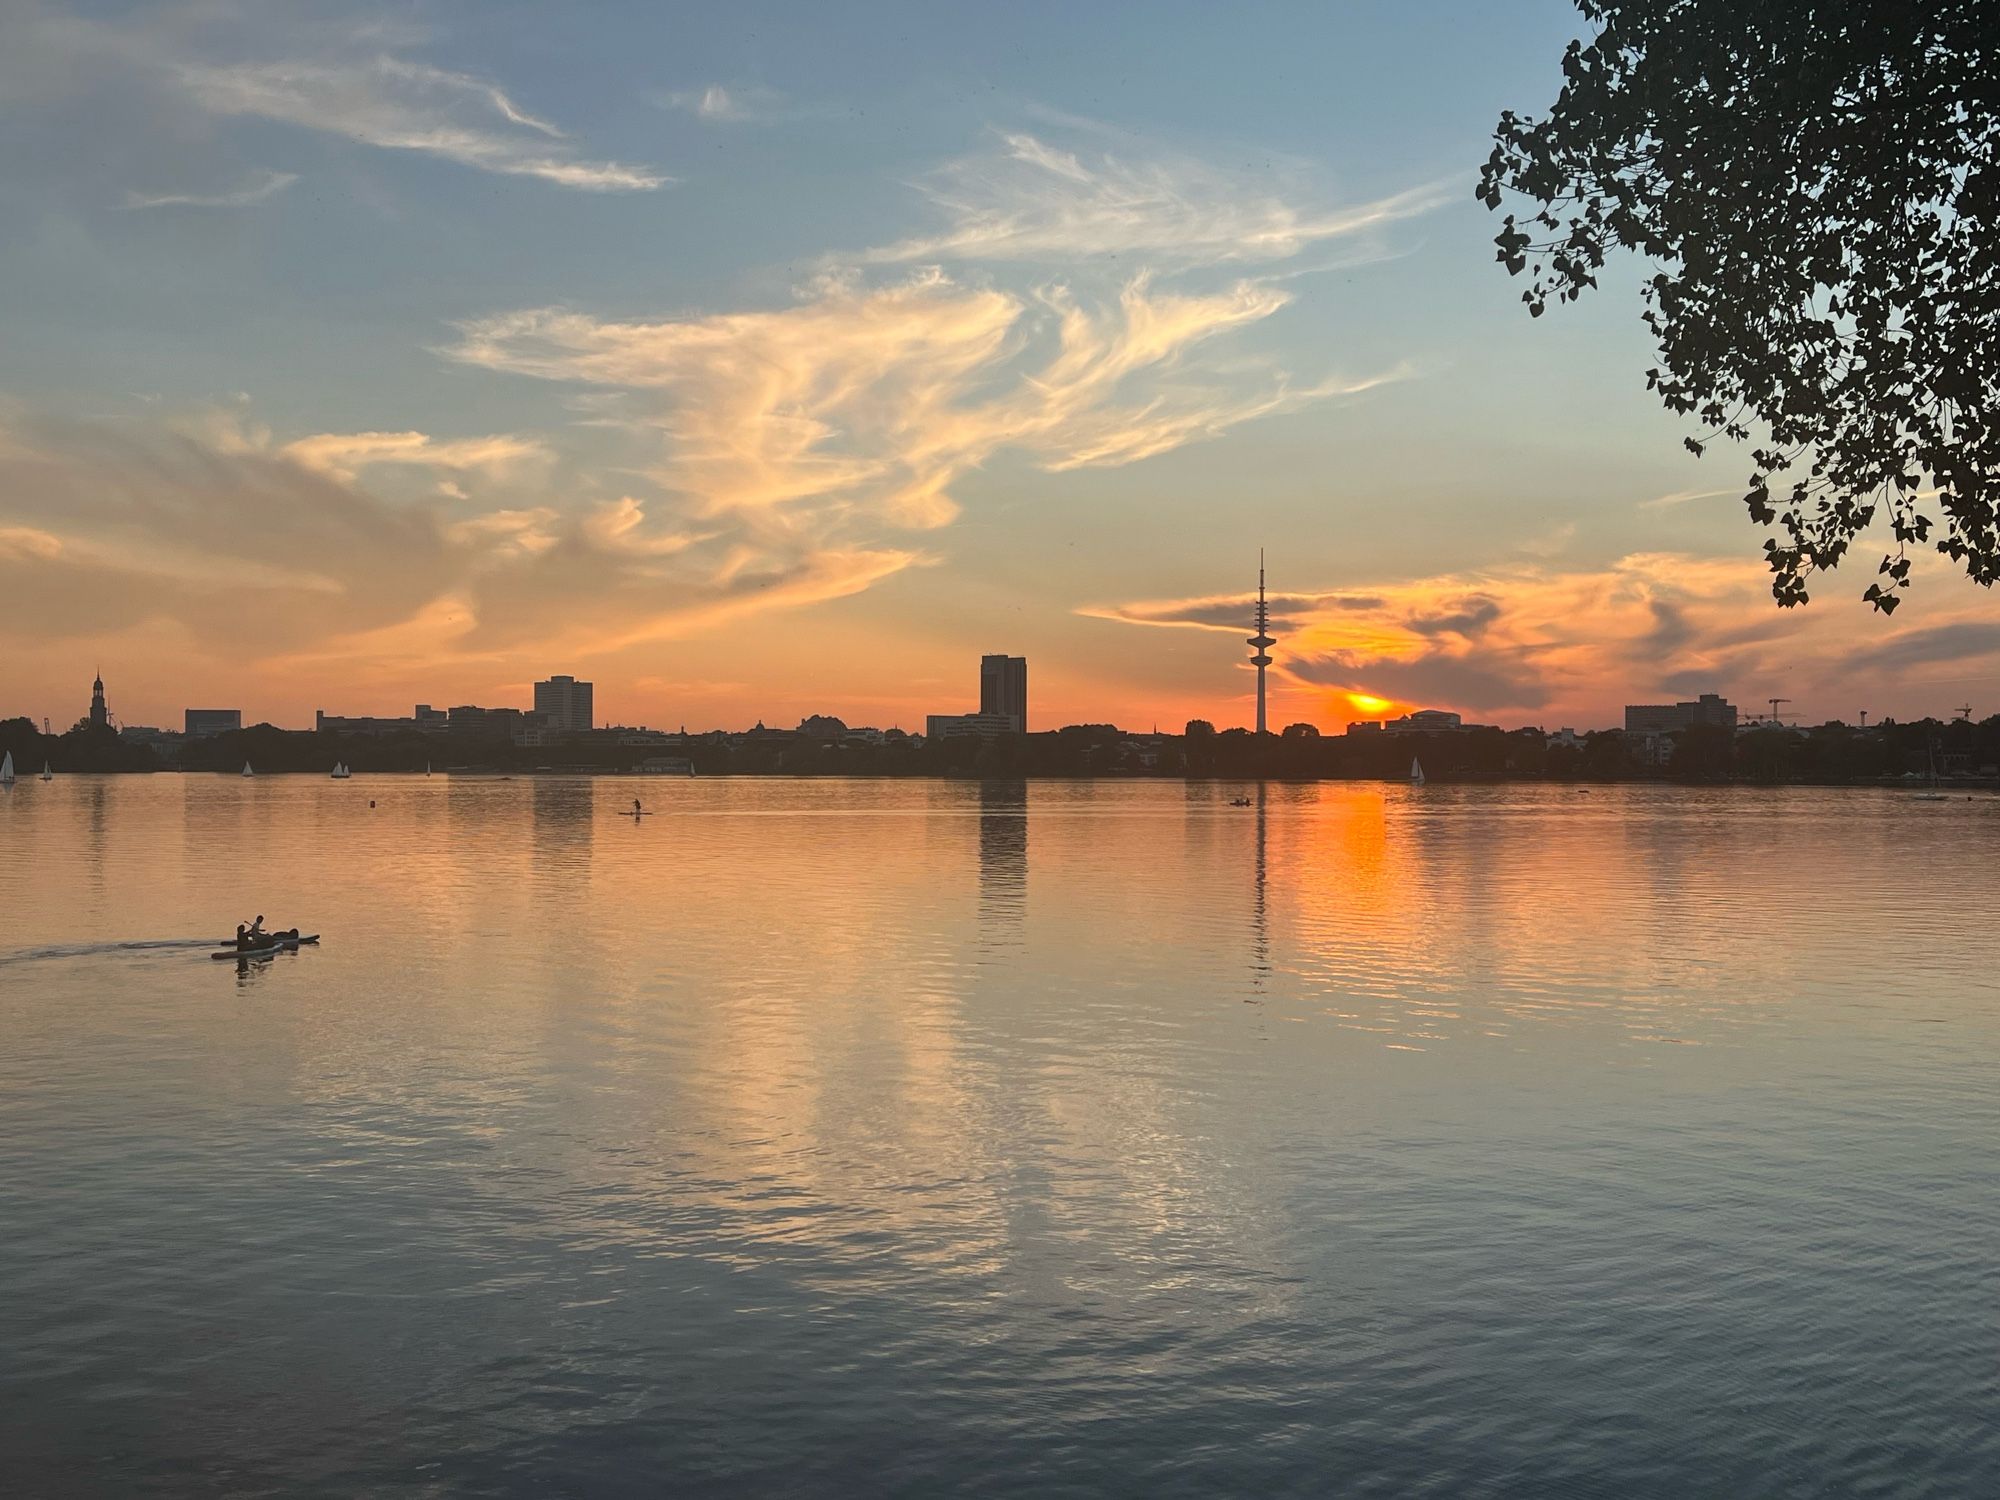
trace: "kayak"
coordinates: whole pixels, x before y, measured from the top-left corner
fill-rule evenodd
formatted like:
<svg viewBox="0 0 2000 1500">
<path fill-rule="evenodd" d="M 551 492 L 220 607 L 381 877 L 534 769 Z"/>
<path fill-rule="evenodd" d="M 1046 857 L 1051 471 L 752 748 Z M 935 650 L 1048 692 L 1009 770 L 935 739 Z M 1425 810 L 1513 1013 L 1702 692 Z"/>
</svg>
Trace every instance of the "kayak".
<svg viewBox="0 0 2000 1500">
<path fill-rule="evenodd" d="M 211 953 L 211 958 L 217 960 L 248 959 L 260 959 L 272 956 L 279 952 L 295 950 L 302 944 L 315 943 L 319 941 L 318 933 L 279 940 L 267 946 L 249 949 L 232 948 Z"/>
<path fill-rule="evenodd" d="M 624 810 L 617 813 L 617 815 L 621 816 L 637 818 L 645 816 L 656 815 L 650 810 L 640 811 Z"/>
</svg>

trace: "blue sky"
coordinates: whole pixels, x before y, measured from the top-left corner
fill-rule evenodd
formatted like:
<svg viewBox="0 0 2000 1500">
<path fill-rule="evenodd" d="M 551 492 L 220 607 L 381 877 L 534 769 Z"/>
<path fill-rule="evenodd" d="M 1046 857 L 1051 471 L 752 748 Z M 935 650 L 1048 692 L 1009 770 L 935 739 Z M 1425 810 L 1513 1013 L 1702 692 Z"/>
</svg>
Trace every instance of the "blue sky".
<svg viewBox="0 0 2000 1500">
<path fill-rule="evenodd" d="M 785 723 L 811 710 L 903 725 L 968 701 L 980 651 L 1025 651 L 1034 661 L 1038 721 L 1244 719 L 1248 680 L 1229 614 L 1265 544 L 1286 601 L 1278 711 L 1335 730 L 1369 697 L 1507 723 L 1610 722 L 1623 700 L 1712 687 L 1751 701 L 1782 692 L 1812 715 L 1937 712 L 1996 681 L 1990 599 L 1936 569 L 1892 626 L 1857 606 L 1867 564 L 1824 583 L 1808 612 L 1776 612 L 1735 495 L 1748 459 L 1724 449 L 1697 463 L 1642 387 L 1649 358 L 1628 264 L 1594 298 L 1531 323 L 1489 245 L 1497 224 L 1470 195 L 1498 111 L 1545 106 L 1578 19 L 1567 5 L 879 6 L 426 5 L 394 8 L 204 4 L 13 8 L 0 61 L 0 271 L 13 291 L 0 356 L 0 571 L 35 620 L 4 710 L 63 718 L 100 658 L 127 720 L 172 722 L 185 702 L 233 701 L 277 723 L 431 702 L 516 701 L 548 670 L 595 677 L 603 709 L 628 722 Z"/>
</svg>

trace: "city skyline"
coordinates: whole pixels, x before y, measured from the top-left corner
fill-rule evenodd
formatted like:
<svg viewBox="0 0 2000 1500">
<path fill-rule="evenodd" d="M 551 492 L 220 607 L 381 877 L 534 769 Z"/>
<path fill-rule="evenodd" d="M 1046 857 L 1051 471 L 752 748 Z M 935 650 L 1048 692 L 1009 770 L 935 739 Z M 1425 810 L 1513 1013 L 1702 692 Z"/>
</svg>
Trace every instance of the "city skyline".
<svg viewBox="0 0 2000 1500">
<path fill-rule="evenodd" d="M 1816 721 L 1797 711 L 1784 711 L 1790 698 L 1768 698 L 1769 710 L 1741 710 L 1720 693 L 1702 692 L 1697 699 L 1651 705 L 1625 701 L 1618 722 L 1570 724 L 1540 721 L 1492 725 L 1466 722 L 1458 711 L 1416 705 L 1391 715 L 1386 703 L 1371 716 L 1364 710 L 1336 725 L 1298 719 L 1269 729 L 1260 724 L 1234 725 L 1197 714 L 1185 722 L 1276 736 L 1302 723 L 1319 733 L 1414 733 L 1479 729 L 1546 732 L 1556 739 L 1576 733 L 1621 732 L 1651 736 L 1700 724 L 1725 728 L 1849 724 L 1862 730 L 1898 721 L 1898 716 L 1862 709 L 1853 721 L 1838 714 Z M 556 737 L 599 729 L 669 733 L 664 724 L 596 720 L 593 683 L 562 673 L 534 683 L 532 706 L 458 704 L 447 710 L 416 702 L 411 714 L 355 715 L 314 710 L 312 729 L 369 735 L 459 729 L 461 717 L 507 722 Z M 978 708 L 967 713 L 927 713 L 922 727 L 852 722 L 830 703 L 800 715 L 798 729 L 837 721 L 851 730 L 896 730 L 919 736 L 1034 732 L 1028 722 L 1026 658 L 988 652 L 978 659 Z M 57 717 L 21 714 L 0 704 L 0 719 L 22 717 L 59 733 L 72 723 L 197 737 L 258 724 L 293 731 L 303 727 L 245 715 L 241 708 L 185 708 L 180 713 L 183 730 L 131 721 L 110 709 L 101 671 L 91 682 L 89 707 L 82 715 L 57 727 Z M 743 733 L 782 727 L 760 714 L 752 724 L 680 724 L 682 734 Z M 1980 716 L 1969 702 L 1907 717 L 1906 722 L 1970 720 Z M 1087 716 L 1039 731 L 1107 724 L 1133 736 L 1148 732 L 1135 725 Z M 1260 632 L 1248 642 L 1260 652 L 1277 643 L 1263 635 L 1263 609 L 1252 617 Z M 1183 723 L 1166 725 L 1167 734 L 1179 733 Z"/>
<path fill-rule="evenodd" d="M 1063 57 L 1009 47 L 1007 18 L 959 14 L 900 31 L 877 52 L 801 8 L 789 26 L 614 6 L 576 36 L 547 14 L 438 7 L 422 28 L 379 25 L 358 12 L 110 8 L 89 18 L 36 10 L 11 27 L 0 113 L 23 146 L 0 169 L 18 233 L 0 240 L 0 269 L 29 287 L 0 356 L 0 585 L 18 605 L 6 689 L 22 711 L 59 718 L 79 672 L 111 664 L 128 719 L 169 724 L 188 703 L 245 703 L 259 719 L 395 712 L 431 696 L 522 702 L 551 655 L 599 684 L 604 713 L 630 723 L 801 717 L 835 704 L 871 721 L 919 724 L 960 681 L 960 661 L 1000 638 L 1037 660 L 1037 706 L 1052 720 L 1254 722 L 1255 674 L 1232 647 L 1249 613 L 1246 535 L 1278 548 L 1269 719 L 1323 724 L 1437 706 L 1483 721 L 1615 723 L 1627 694 L 1789 697 L 1805 717 L 1938 713 L 2000 680 L 1994 601 L 1932 556 L 1893 621 L 1862 604 L 1866 563 L 1822 581 L 1806 610 L 1779 611 L 1738 496 L 1750 459 L 1726 444 L 1697 461 L 1643 384 L 1653 351 L 1629 298 L 1612 294 L 1530 324 L 1470 191 L 1497 112 L 1550 94 L 1575 13 L 1540 0 L 1499 13 L 1467 4 L 1421 22 L 1384 13 L 1288 11 L 1274 77 L 1268 33 L 1161 10 L 1136 61 L 1112 16 L 1072 16 Z M 540 66 L 560 35 L 574 66 Z"/>
</svg>

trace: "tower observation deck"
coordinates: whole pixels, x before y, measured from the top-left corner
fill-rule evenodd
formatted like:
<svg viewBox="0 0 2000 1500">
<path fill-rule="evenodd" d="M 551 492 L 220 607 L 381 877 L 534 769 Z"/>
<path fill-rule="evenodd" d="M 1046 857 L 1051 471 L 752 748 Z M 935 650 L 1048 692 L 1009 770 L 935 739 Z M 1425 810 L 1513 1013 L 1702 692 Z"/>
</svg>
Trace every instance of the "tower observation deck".
<svg viewBox="0 0 2000 1500">
<path fill-rule="evenodd" d="M 1266 669 L 1272 661 L 1267 648 L 1276 643 L 1269 633 L 1269 616 L 1265 593 L 1264 553 L 1260 548 L 1258 597 L 1255 614 L 1256 634 L 1246 640 L 1256 651 L 1250 659 L 1257 671 L 1256 732 L 1260 736 L 1267 733 Z"/>
</svg>

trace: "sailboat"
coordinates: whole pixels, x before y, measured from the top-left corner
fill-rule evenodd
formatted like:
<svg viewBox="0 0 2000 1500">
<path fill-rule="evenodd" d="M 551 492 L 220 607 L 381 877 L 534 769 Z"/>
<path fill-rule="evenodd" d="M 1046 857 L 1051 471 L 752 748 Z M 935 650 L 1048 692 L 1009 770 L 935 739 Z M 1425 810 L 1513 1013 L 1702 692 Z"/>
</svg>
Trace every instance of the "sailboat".
<svg viewBox="0 0 2000 1500">
<path fill-rule="evenodd" d="M 40 778 L 44 783 L 51 782 L 53 779 L 52 771 L 48 762 L 46 760 Z"/>
<path fill-rule="evenodd" d="M 252 777 L 255 773 L 247 759 L 242 768 L 240 775 L 246 778 Z"/>
<path fill-rule="evenodd" d="M 1935 753 L 1935 739 L 1927 743 L 1926 758 L 1927 762 L 1925 784 L 1928 789 L 1915 794 L 1913 800 L 1945 802 L 1950 799 L 1948 794 L 1939 789 Z"/>
<path fill-rule="evenodd" d="M 431 763 L 427 761 L 425 773 L 426 777 L 431 776 L 432 772 Z"/>
<path fill-rule="evenodd" d="M 1410 785 L 1419 786 L 1426 784 L 1425 774 L 1418 759 L 1413 758 L 1409 777 Z"/>
<path fill-rule="evenodd" d="M 11 752 L 6 752 L 4 758 L 0 758 L 0 785 L 11 785 L 15 782 L 16 778 Z"/>
<path fill-rule="evenodd" d="M 351 779 L 351 770 L 343 763 L 337 762 L 331 773 L 331 779 Z"/>
</svg>

